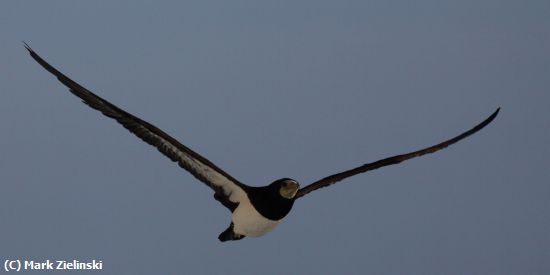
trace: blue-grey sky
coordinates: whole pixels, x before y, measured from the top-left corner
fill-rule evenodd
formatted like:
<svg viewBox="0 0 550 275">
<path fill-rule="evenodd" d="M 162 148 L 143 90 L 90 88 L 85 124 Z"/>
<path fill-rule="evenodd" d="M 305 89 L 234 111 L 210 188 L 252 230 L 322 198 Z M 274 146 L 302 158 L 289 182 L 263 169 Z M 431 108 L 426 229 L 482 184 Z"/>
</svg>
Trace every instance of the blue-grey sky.
<svg viewBox="0 0 550 275">
<path fill-rule="evenodd" d="M 0 151 L 0 259 L 103 260 L 105 274 L 550 274 L 550 258 L 550 3 L 546 1 L 429 1 L 359 1 L 3 1 L 0 5 Z M 500 106 L 502 112 L 492 124 L 475 135 L 441 152 L 354 177 L 300 199 L 282 224 L 267 236 L 220 244 L 216 236 L 230 224 L 229 212 L 212 198 L 211 190 L 114 122 L 87 107 L 28 56 L 21 43 L 23 39 L 53 65 L 94 92 L 159 127 L 203 155 L 246 184 L 261 186 L 281 177 L 291 177 L 305 185 L 317 179 L 373 160 L 429 146 L 471 128 Z"/>
</svg>

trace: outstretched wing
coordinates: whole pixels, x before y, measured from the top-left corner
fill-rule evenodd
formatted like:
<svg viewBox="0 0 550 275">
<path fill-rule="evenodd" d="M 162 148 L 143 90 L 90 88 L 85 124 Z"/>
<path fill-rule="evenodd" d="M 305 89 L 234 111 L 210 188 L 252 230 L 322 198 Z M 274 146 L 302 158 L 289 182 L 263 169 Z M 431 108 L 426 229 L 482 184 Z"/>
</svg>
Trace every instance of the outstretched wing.
<svg viewBox="0 0 550 275">
<path fill-rule="evenodd" d="M 25 43 L 25 47 L 29 52 L 32 58 L 48 71 L 57 77 L 59 81 L 69 88 L 70 92 L 82 99 L 83 102 L 92 108 L 98 110 L 106 116 L 114 119 L 132 133 L 147 143 L 155 147 L 163 154 L 189 172 L 195 177 L 212 188 L 215 192 L 214 198 L 233 211 L 241 200 L 246 197 L 245 189 L 248 187 L 238 181 L 208 160 L 179 142 L 155 126 L 121 109 L 104 99 L 96 95 L 63 74 L 49 64 L 43 59 Z"/>
<path fill-rule="evenodd" d="M 436 152 L 469 136 L 475 133 L 483 128 L 493 121 L 493 120 L 497 115 L 500 109 L 499 107 L 495 112 L 482 122 L 471 129 L 453 138 L 433 146 L 409 153 L 394 156 L 386 158 L 370 163 L 339 173 L 326 177 L 300 189 L 296 195 L 296 198 L 301 197 L 311 192 L 320 188 L 326 187 L 344 179 L 355 175 L 376 169 L 386 166 L 397 164 L 409 159 Z"/>
</svg>

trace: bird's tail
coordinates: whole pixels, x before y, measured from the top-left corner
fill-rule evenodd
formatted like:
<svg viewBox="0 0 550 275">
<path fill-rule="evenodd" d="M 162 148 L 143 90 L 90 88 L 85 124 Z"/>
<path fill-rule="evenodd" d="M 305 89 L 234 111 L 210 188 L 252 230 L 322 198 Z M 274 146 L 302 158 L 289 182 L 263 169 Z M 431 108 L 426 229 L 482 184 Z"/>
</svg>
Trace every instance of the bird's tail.
<svg viewBox="0 0 550 275">
<path fill-rule="evenodd" d="M 234 232 L 233 229 L 234 224 L 232 222 L 229 227 L 223 232 L 219 235 L 218 239 L 222 242 L 229 241 L 239 240 L 245 237 L 244 235 L 241 235 Z"/>
</svg>

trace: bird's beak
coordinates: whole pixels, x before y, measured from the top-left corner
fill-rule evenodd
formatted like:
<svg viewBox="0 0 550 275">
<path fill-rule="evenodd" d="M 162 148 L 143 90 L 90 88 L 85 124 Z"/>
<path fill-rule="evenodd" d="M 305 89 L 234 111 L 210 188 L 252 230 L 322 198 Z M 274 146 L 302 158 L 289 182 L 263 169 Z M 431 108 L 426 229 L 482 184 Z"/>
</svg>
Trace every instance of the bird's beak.
<svg viewBox="0 0 550 275">
<path fill-rule="evenodd" d="M 281 196 L 282 196 L 287 199 L 293 199 L 297 193 L 299 189 L 299 184 L 296 182 L 292 181 L 286 183 L 281 187 L 280 192 Z"/>
</svg>

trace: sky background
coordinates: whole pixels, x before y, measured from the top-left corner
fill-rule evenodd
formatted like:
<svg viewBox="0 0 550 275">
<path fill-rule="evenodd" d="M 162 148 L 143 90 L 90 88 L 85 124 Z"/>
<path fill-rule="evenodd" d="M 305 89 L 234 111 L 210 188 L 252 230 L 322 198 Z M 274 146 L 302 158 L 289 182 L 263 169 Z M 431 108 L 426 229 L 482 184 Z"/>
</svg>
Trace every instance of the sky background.
<svg viewBox="0 0 550 275">
<path fill-rule="evenodd" d="M 550 274 L 550 2 L 532 0 L 420 1 L 202 1 L 1 1 L 0 12 L 0 260 L 103 260 L 103 274 Z M 229 212 L 212 198 L 212 191 L 119 125 L 84 105 L 53 77 L 30 58 L 22 45 L 23 39 L 53 65 L 78 82 L 122 108 L 158 126 L 248 185 L 262 186 L 282 177 L 291 177 L 305 185 L 319 178 L 388 156 L 415 150 L 443 141 L 479 123 L 500 106 L 503 110 L 493 123 L 479 133 L 441 152 L 354 177 L 301 198 L 280 226 L 264 237 L 220 244 L 216 236 L 230 224 Z"/>
</svg>

